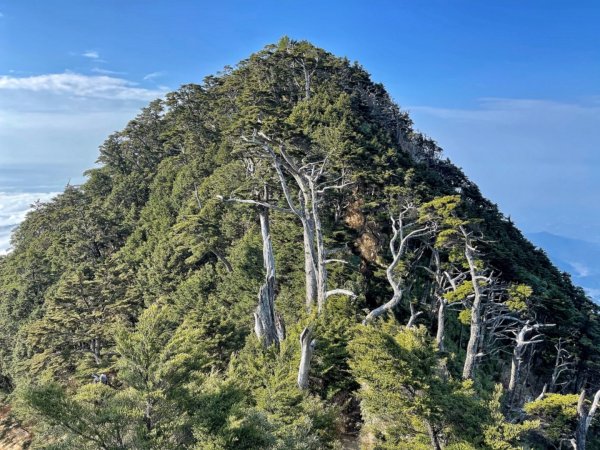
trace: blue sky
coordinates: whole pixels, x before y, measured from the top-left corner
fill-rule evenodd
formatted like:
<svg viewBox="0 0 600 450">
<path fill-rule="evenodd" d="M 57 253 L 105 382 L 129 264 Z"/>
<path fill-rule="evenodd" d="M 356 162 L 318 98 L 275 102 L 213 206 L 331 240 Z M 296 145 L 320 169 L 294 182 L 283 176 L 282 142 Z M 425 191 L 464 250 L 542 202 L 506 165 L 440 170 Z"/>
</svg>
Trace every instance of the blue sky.
<svg viewBox="0 0 600 450">
<path fill-rule="evenodd" d="M 462 167 L 490 198 L 525 231 L 546 231 L 570 237 L 600 242 L 600 26 L 600 3 L 593 1 L 431 0 L 369 1 L 275 1 L 59 0 L 0 0 L 0 225 L 0 248 L 6 245 L 6 230 L 19 221 L 32 198 L 61 190 L 68 181 L 80 182 L 82 171 L 94 165 L 98 147 L 108 134 L 123 127 L 145 103 L 184 83 L 197 82 L 285 35 L 310 41 L 334 53 L 359 61 L 413 118 L 416 128 L 437 140 L 449 158 Z"/>
</svg>

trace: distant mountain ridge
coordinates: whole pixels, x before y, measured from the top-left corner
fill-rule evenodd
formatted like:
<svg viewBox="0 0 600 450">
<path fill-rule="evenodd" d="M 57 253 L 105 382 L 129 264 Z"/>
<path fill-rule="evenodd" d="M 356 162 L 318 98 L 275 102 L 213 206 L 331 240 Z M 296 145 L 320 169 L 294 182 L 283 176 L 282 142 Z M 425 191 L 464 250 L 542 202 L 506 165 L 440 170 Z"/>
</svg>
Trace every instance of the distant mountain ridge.
<svg viewBox="0 0 600 450">
<path fill-rule="evenodd" d="M 554 263 L 562 270 L 571 274 L 573 282 L 577 285 L 583 287 L 586 291 L 596 302 L 600 302 L 600 244 L 582 240 L 570 238 L 546 232 L 526 233 L 526 236 L 537 246 L 543 249 Z"/>
</svg>

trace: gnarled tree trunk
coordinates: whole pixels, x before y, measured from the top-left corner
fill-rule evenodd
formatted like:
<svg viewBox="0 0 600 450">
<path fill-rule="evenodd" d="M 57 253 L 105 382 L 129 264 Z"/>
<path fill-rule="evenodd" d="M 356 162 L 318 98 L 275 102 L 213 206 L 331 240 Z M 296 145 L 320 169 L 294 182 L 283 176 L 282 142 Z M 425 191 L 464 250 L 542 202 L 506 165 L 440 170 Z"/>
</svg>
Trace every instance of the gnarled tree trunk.
<svg viewBox="0 0 600 450">
<path fill-rule="evenodd" d="M 392 263 L 386 268 L 386 275 L 388 282 L 393 290 L 393 296 L 391 300 L 371 311 L 364 320 L 362 324 L 367 324 L 373 320 L 396 307 L 400 303 L 403 293 L 402 280 L 395 272 L 401 260 L 404 255 L 409 242 L 413 239 L 427 235 L 431 231 L 429 226 L 425 225 L 420 228 L 410 230 L 413 224 L 406 224 L 405 221 L 407 217 L 415 212 L 415 207 L 409 204 L 403 207 L 397 219 L 393 216 L 391 218 L 393 234 L 389 244 L 390 251 L 393 258 Z"/>
<path fill-rule="evenodd" d="M 593 399 L 592 404 L 588 411 L 585 406 L 585 390 L 582 390 L 579 399 L 577 407 L 578 417 L 579 418 L 575 436 L 576 448 L 578 450 L 586 450 L 587 434 L 600 402 L 600 390 L 597 391 Z"/>
<path fill-rule="evenodd" d="M 541 328 L 555 326 L 552 324 L 537 324 L 531 325 L 528 320 L 520 329 L 516 336 L 511 365 L 511 374 L 507 392 L 508 394 L 508 402 L 509 406 L 513 406 L 517 397 L 516 394 L 516 389 L 520 382 L 523 359 L 528 346 L 542 342 L 542 335 L 538 334 L 527 341 L 527 336 L 530 332 L 539 330 Z"/>
<path fill-rule="evenodd" d="M 316 342 L 316 341 L 312 339 L 312 327 L 306 327 L 301 334 L 300 338 L 301 352 L 301 356 L 297 380 L 298 387 L 302 390 L 308 389 L 309 379 L 309 375 L 312 355 Z"/>
<path fill-rule="evenodd" d="M 274 306 L 275 296 L 275 262 L 273 252 L 272 242 L 270 233 L 269 212 L 267 208 L 261 206 L 259 209 L 259 214 L 261 233 L 263 244 L 263 261 L 266 274 L 265 277 L 265 282 L 261 287 L 258 296 L 258 305 L 254 315 L 255 317 L 255 331 L 259 339 L 263 340 L 264 344 L 268 346 L 274 343 L 279 344 L 279 335 L 276 323 L 276 319 Z"/>
</svg>

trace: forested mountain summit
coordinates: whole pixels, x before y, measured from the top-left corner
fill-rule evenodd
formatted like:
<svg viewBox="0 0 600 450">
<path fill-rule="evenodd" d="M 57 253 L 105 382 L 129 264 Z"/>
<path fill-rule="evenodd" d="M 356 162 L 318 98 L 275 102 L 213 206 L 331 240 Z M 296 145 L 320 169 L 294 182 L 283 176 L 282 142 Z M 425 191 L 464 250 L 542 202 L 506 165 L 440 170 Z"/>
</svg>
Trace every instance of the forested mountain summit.
<svg viewBox="0 0 600 450">
<path fill-rule="evenodd" d="M 70 186 L 52 201 L 37 205 L 13 235 L 13 252 L 0 259 L 0 384 L 4 404 L 31 434 L 34 449 L 437 449 L 600 448 L 596 410 L 600 399 L 600 324 L 598 307 L 549 262 L 443 153 L 433 140 L 413 130 L 411 121 L 362 67 L 306 43 L 285 38 L 199 84 L 186 85 L 149 105 L 121 131 L 109 136 L 100 148 L 99 167 L 88 171 L 84 185 Z"/>
</svg>

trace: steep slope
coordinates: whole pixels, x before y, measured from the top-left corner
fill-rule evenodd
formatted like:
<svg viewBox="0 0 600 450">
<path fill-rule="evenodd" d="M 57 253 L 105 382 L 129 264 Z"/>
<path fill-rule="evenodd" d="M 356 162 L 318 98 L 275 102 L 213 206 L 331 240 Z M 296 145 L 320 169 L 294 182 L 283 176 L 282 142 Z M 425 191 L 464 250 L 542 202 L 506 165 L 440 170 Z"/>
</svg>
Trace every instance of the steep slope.
<svg viewBox="0 0 600 450">
<path fill-rule="evenodd" d="M 33 210 L 14 235 L 14 252 L 0 260 L 0 384 L 25 424 L 35 428 L 34 448 L 331 448 L 341 441 L 369 448 L 512 448 L 526 441 L 542 447 L 563 438 L 524 418 L 523 404 L 547 385 L 552 396 L 600 388 L 600 330 L 598 307 L 519 232 L 442 153 L 435 142 L 413 131 L 410 120 L 361 67 L 308 44 L 285 39 L 198 85 L 187 85 L 151 104 L 122 131 L 110 136 L 100 149 L 100 168 L 87 171 L 88 180 Z M 526 323 L 541 327 L 542 335 L 519 353 L 515 335 Z M 552 383 L 557 345 L 564 350 L 568 370 Z M 574 433 L 576 417 L 569 417 L 563 434 Z M 92 383 L 92 374 L 106 374 L 107 383 Z M 546 424 L 555 420 L 531 409 Z M 446 286 L 444 271 L 457 282 Z M 523 388 L 510 387 L 516 375 Z M 508 390 L 502 401 L 500 383 Z M 511 370 L 511 354 L 519 367 Z"/>
</svg>

